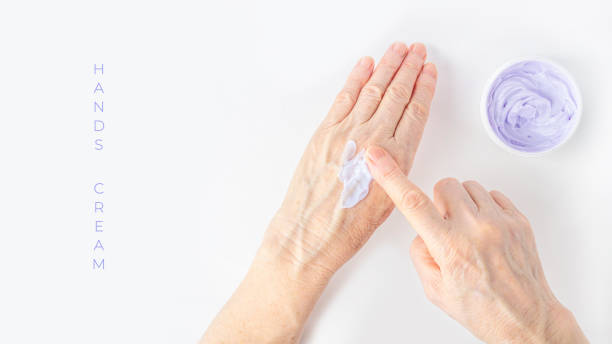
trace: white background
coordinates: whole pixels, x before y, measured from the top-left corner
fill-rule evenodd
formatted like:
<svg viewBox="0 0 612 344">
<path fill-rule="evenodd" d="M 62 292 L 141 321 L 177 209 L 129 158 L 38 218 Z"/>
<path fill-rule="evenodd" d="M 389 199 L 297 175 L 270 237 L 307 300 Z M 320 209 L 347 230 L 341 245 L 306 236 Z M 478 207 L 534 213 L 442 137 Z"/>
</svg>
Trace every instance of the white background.
<svg viewBox="0 0 612 344">
<path fill-rule="evenodd" d="M 379 58 L 392 41 L 422 41 L 429 47 L 429 59 L 439 66 L 439 84 L 430 119 L 410 177 L 429 193 L 439 178 L 474 179 L 507 193 L 531 220 L 548 280 L 559 299 L 572 310 L 592 342 L 608 342 L 612 336 L 612 214 L 610 210 L 612 194 L 612 16 L 606 0 L 565 3 L 559 1 L 334 1 L 142 2 L 1 2 L 0 14 L 0 343 L 194 343 L 244 276 L 270 218 L 280 204 L 301 153 L 354 63 L 364 54 Z M 336 274 L 312 315 L 302 339 L 306 343 L 474 343 L 478 340 L 426 300 L 407 252 L 415 231 L 395 212 L 359 253 Z M 558 62 L 572 73 L 583 93 L 584 114 L 575 136 L 559 150 L 539 158 L 521 158 L 505 152 L 490 141 L 480 122 L 479 103 L 483 84 L 499 65 L 517 57 L 538 55 Z M 93 183 L 105 182 L 104 234 L 94 234 Z M 99 237 L 104 241 L 105 272 L 92 271 L 93 246 Z M 105 113 L 93 114 L 93 91 L 98 79 L 104 86 Z M 101 136 L 93 134 L 93 119 L 103 119 L 107 127 Z M 93 76 L 93 63 L 104 64 L 104 77 Z M 106 148 L 95 152 L 93 140 L 102 137 Z"/>
</svg>

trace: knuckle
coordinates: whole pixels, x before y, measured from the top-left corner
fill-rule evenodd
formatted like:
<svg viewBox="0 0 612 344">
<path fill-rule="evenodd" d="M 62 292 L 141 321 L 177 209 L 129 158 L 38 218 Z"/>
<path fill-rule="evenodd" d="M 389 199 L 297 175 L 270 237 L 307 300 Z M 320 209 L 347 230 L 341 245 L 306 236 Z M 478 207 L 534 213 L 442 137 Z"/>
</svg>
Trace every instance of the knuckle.
<svg viewBox="0 0 612 344">
<path fill-rule="evenodd" d="M 525 229 L 521 226 L 511 226 L 508 230 L 509 237 L 514 241 L 519 241 L 528 236 Z"/>
<path fill-rule="evenodd" d="M 383 98 L 384 91 L 380 86 L 372 84 L 370 84 L 365 86 L 362 90 L 361 94 L 366 98 L 372 101 L 381 102 L 379 101 Z"/>
<path fill-rule="evenodd" d="M 505 209 L 505 211 L 510 217 L 518 220 L 525 224 L 530 225 L 528 218 L 522 213 L 516 209 L 509 208 L 511 209 Z"/>
<path fill-rule="evenodd" d="M 343 90 L 343 91 L 339 93 L 336 99 L 337 104 L 347 105 L 351 105 L 355 103 L 356 99 L 355 95 L 351 91 L 347 90 Z"/>
<path fill-rule="evenodd" d="M 393 99 L 394 101 L 399 102 L 406 102 L 410 99 L 411 93 L 411 89 L 409 89 L 406 85 L 398 84 L 392 84 L 389 88 L 388 93 Z"/>
<path fill-rule="evenodd" d="M 504 211 L 509 217 L 514 218 L 520 218 L 520 214 L 521 215 L 518 211 L 514 209 L 508 208 L 509 209 L 504 209 Z"/>
<path fill-rule="evenodd" d="M 414 101 L 413 103 L 412 101 L 408 107 L 408 110 L 412 117 L 416 118 L 421 120 L 427 117 L 429 112 L 428 107 L 426 106 L 422 103 L 418 101 Z"/>
<path fill-rule="evenodd" d="M 515 210 L 519 219 L 528 227 L 531 228 L 531 222 L 530 224 L 529 220 L 524 214 L 517 210 Z"/>
<path fill-rule="evenodd" d="M 420 74 L 417 84 L 418 89 L 426 96 L 428 97 L 432 97 L 435 92 L 436 84 L 436 78 L 433 77 L 427 74 Z"/>
<path fill-rule="evenodd" d="M 400 170 L 399 166 L 395 166 L 384 174 L 384 177 L 387 179 L 396 179 L 401 178 L 405 176 L 401 170 Z"/>
<path fill-rule="evenodd" d="M 401 195 L 400 199 L 400 203 L 404 209 L 412 210 L 422 208 L 426 202 L 426 198 L 421 192 L 414 190 L 404 190 Z"/>
<path fill-rule="evenodd" d="M 421 70 L 422 62 L 420 63 L 413 61 L 415 59 L 410 60 L 410 55 L 408 59 L 407 57 L 404 61 L 404 68 L 409 69 L 409 70 L 418 72 Z"/>
<path fill-rule="evenodd" d="M 436 183 L 434 187 L 434 191 L 439 192 L 440 192 L 450 186 L 459 184 L 459 182 L 456 178 L 448 177 L 450 178 L 446 178 L 442 179 Z"/>
<path fill-rule="evenodd" d="M 478 251 L 487 251 L 493 248 L 497 248 L 503 245 L 503 243 L 505 240 L 505 234 L 502 229 L 492 225 L 488 223 L 480 224 L 480 231 L 478 238 L 475 240 Z"/>
<path fill-rule="evenodd" d="M 425 95 L 428 97 L 426 98 L 432 98 L 434 93 L 435 93 L 435 85 L 436 87 L 435 81 L 432 77 L 430 79 L 422 81 L 420 85 L 420 87 Z"/>
</svg>

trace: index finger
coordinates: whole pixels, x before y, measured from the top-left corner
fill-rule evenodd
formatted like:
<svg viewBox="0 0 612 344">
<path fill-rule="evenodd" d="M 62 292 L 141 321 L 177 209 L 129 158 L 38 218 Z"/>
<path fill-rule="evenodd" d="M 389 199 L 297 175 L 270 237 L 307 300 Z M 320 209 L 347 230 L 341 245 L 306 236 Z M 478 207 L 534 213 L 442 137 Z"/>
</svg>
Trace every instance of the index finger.
<svg viewBox="0 0 612 344">
<path fill-rule="evenodd" d="M 447 225 L 444 219 L 428 196 L 414 184 L 410 182 L 397 163 L 384 149 L 374 146 L 370 146 L 366 152 L 368 166 L 374 178 L 383 189 L 406 218 L 415 230 L 430 247 L 430 245 L 437 246 L 443 243 L 442 240 L 447 231 Z"/>
</svg>

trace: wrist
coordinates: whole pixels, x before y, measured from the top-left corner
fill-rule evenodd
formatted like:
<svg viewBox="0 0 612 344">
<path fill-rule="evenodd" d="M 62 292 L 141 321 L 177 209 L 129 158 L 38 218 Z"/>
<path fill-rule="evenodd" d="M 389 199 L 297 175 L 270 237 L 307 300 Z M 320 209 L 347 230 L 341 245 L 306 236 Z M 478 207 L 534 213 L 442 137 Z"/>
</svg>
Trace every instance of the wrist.
<svg viewBox="0 0 612 344">
<path fill-rule="evenodd" d="M 550 318 L 545 328 L 544 334 L 541 343 L 566 343 L 570 344 L 583 343 L 589 343 L 588 339 L 584 335 L 571 311 L 559 303 L 558 303 L 551 309 Z"/>
<path fill-rule="evenodd" d="M 258 251 L 252 264 L 247 274 L 234 294 L 209 328 L 203 339 L 203 343 L 217 343 L 223 339 L 229 342 L 287 343 L 298 343 L 304 325 L 311 311 L 321 294 L 329 279 L 318 273 L 314 273 L 310 267 L 297 265 L 266 236 L 264 242 Z"/>
<path fill-rule="evenodd" d="M 280 229 L 276 224 L 270 226 L 258 251 L 255 260 L 253 264 L 274 272 L 286 283 L 298 288 L 315 289 L 324 289 L 335 272 L 335 270 L 322 263 L 320 257 L 308 252 L 294 238 L 284 235 L 284 229 Z"/>
<path fill-rule="evenodd" d="M 257 260 L 259 264 L 268 266 L 284 272 L 289 280 L 304 287 L 315 287 L 324 288 L 342 263 L 340 258 L 332 254 L 331 245 L 321 238 L 317 231 L 310 230 L 310 228 L 327 228 L 327 223 L 313 223 L 313 221 L 298 221 L 299 216 L 289 215 L 285 212 L 279 211 L 271 222 L 265 234 L 264 239 L 257 255 Z M 325 230 L 326 234 L 333 231 Z"/>
<path fill-rule="evenodd" d="M 258 251 L 250 268 L 238 291 L 240 297 L 245 298 L 248 302 L 237 302 L 241 304 L 250 304 L 252 309 L 256 310 L 253 315 L 265 323 L 257 325 L 261 332 L 261 337 L 265 342 L 278 343 L 294 343 L 298 341 L 305 323 L 328 282 L 330 279 L 307 266 L 296 265 L 292 260 L 286 258 L 282 251 L 269 247 L 270 242 L 264 242 Z M 256 324 L 259 320 L 251 321 Z"/>
</svg>

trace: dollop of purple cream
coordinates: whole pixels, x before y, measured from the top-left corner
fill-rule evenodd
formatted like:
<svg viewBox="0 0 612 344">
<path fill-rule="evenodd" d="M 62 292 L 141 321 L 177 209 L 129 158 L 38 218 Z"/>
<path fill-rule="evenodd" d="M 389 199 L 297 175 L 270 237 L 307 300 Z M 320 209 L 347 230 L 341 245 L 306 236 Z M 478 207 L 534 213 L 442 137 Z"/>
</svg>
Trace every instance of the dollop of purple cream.
<svg viewBox="0 0 612 344">
<path fill-rule="evenodd" d="M 572 132 L 578 120 L 579 101 L 575 85 L 571 79 L 562 71 L 554 65 L 546 62 L 534 60 L 529 60 L 516 63 L 508 67 L 499 73 L 490 86 L 486 104 L 487 117 L 492 130 L 503 143 L 514 149 L 525 152 L 541 152 L 551 149 L 564 141 Z"/>
</svg>

